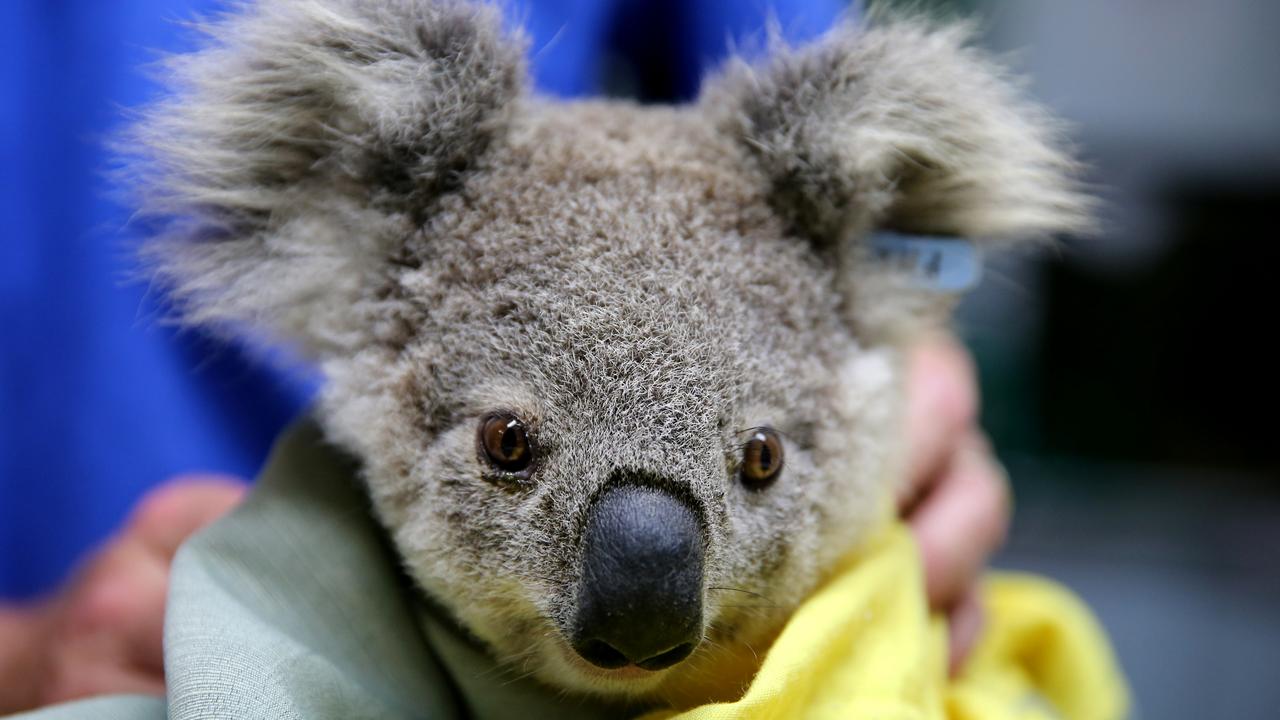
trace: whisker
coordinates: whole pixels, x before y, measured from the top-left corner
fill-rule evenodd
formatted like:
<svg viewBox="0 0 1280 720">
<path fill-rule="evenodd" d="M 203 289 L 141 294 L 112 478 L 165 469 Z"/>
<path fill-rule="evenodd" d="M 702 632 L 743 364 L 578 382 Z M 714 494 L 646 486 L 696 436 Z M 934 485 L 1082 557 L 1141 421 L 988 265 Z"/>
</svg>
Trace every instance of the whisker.
<svg viewBox="0 0 1280 720">
<path fill-rule="evenodd" d="M 773 602 L 768 597 L 760 593 L 740 588 L 712 586 L 707 588 L 708 590 L 732 592 L 737 592 L 753 596 L 769 602 Z"/>
</svg>

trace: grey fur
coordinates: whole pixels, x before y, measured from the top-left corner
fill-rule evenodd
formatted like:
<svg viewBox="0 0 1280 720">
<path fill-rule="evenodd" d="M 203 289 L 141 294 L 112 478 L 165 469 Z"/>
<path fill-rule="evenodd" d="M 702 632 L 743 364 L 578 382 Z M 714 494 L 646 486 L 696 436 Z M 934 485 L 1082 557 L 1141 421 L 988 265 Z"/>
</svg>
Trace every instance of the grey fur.
<svg viewBox="0 0 1280 720">
<path fill-rule="evenodd" d="M 299 343 L 316 358 L 329 378 L 318 410 L 331 439 L 361 457 L 370 495 L 413 577 L 513 668 L 572 691 L 672 695 L 727 658 L 762 646 L 829 568 L 886 516 L 897 459 L 898 394 L 895 343 L 937 308 L 901 290 L 860 253 L 860 240 L 875 225 L 1015 239 L 1081 227 L 1085 206 L 1041 111 L 1019 99 L 1001 70 L 964 45 L 964 33 L 900 22 L 864 32 L 843 25 L 811 48 L 781 49 L 764 65 L 736 61 L 688 108 L 643 108 L 620 102 L 555 103 L 525 92 L 519 42 L 504 38 L 496 10 L 443 0 L 261 0 L 208 25 L 208 46 L 173 61 L 174 93 L 147 113 L 139 128 L 138 191 L 146 213 L 168 219 L 145 253 L 180 301 L 187 320 Z M 619 468 L 659 478 L 708 509 L 706 644 L 688 661 L 645 682 L 625 683 L 584 674 L 561 638 L 575 599 L 578 538 L 587 504 Z M 491 410 L 513 411 L 530 425 L 540 454 L 531 480 L 519 483 L 493 472 L 476 453 L 476 424 Z M 772 489 L 749 492 L 734 473 L 743 431 L 763 424 L 786 432 L 786 468 Z"/>
<path fill-rule="evenodd" d="M 773 204 L 795 230 L 831 248 L 839 264 L 850 320 L 863 336 L 889 339 L 943 318 L 950 305 L 933 296 L 909 291 L 866 261 L 862 242 L 870 228 L 970 237 L 990 246 L 1039 240 L 1055 233 L 1088 231 L 1091 226 L 1091 202 L 1073 179 L 1078 165 L 1062 150 L 1060 128 L 1042 109 L 1019 96 L 1017 84 L 1004 68 L 969 45 L 972 29 L 964 25 L 933 27 L 927 21 L 888 21 L 870 32 L 844 23 L 810 46 L 793 49 L 774 39 L 770 58 L 760 67 L 737 58 L 703 94 L 709 113 L 743 141 L 773 184 Z"/>
<path fill-rule="evenodd" d="M 203 50 L 168 61 L 169 98 L 150 109 L 134 133 L 132 146 L 150 149 L 131 164 L 143 213 L 169 222 L 168 230 L 146 247 L 146 258 L 177 297 L 188 320 L 221 328 L 242 323 L 322 353 L 350 351 L 368 340 L 361 318 L 382 316 L 370 291 L 389 282 L 389 266 L 436 197 L 454 187 L 467 167 L 508 124 L 513 100 L 524 91 L 523 39 L 503 36 L 498 10 L 459 2 L 417 2 L 413 0 L 278 0 L 235 4 L 216 21 L 199 26 L 207 37 Z"/>
</svg>

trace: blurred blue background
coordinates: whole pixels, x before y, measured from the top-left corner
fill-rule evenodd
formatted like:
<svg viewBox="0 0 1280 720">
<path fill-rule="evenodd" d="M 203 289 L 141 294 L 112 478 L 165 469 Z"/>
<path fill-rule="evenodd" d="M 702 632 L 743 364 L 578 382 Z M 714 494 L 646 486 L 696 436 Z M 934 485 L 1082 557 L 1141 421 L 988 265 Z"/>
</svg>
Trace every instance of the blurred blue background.
<svg viewBox="0 0 1280 720">
<path fill-rule="evenodd" d="M 1010 541 L 998 564 L 1043 572 L 1069 582 L 1096 608 L 1115 641 L 1146 718 L 1280 718 L 1280 442 L 1280 384 L 1271 347 L 1280 244 L 1272 240 L 1280 191 L 1280 3 L 1257 0 L 1174 0 L 1162 3 L 1030 0 L 912 2 L 942 14 L 972 14 L 982 19 L 981 41 L 1031 77 L 1031 91 L 1069 121 L 1104 205 L 1104 236 L 998 260 L 986 283 L 962 305 L 957 326 L 977 355 L 985 393 L 984 420 L 1012 474 L 1018 508 Z M 315 382 L 304 373 L 283 374 L 252 365 L 241 350 L 159 323 L 164 308 L 143 283 L 130 282 L 128 210 L 110 201 L 105 141 L 128 113 L 156 92 L 140 68 L 192 40 L 177 22 L 218 6 L 209 0 L 8 0 L 0 4 L 1 216 L 0 296 L 0 600 L 28 599 L 53 588 L 80 555 L 111 532 L 145 489 L 177 473 L 210 470 L 252 477 L 278 429 L 305 406 Z M 754 36 L 771 6 L 795 41 L 822 31 L 841 8 L 841 0 L 522 0 L 512 11 L 531 31 L 535 80 L 542 90 L 566 96 L 614 94 L 661 102 L 687 99 L 730 43 Z"/>
</svg>

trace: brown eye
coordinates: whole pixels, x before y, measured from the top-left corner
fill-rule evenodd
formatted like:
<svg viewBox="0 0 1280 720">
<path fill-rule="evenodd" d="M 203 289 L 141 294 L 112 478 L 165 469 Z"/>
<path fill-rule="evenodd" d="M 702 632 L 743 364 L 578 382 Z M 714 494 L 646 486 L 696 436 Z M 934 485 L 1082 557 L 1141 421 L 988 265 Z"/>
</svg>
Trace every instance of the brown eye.
<svg viewBox="0 0 1280 720">
<path fill-rule="evenodd" d="M 479 433 L 479 443 L 489 461 L 495 466 L 503 471 L 515 473 L 525 470 L 530 464 L 533 454 L 525 427 L 517 418 L 506 414 L 488 416 L 481 422 Z"/>
<path fill-rule="evenodd" d="M 776 432 L 767 428 L 752 430 L 752 435 L 744 447 L 740 471 L 741 481 L 750 489 L 762 489 L 773 483 L 779 475 L 783 465 L 783 446 L 780 438 Z"/>
</svg>

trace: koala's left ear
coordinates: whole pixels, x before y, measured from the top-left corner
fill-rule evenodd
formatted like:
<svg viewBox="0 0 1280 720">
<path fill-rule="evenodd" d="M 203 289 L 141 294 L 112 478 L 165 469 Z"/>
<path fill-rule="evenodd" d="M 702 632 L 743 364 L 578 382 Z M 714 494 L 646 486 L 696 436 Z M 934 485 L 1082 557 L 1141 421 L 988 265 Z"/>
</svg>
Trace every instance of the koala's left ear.
<svg viewBox="0 0 1280 720">
<path fill-rule="evenodd" d="M 393 290 L 396 273 L 415 259 L 422 228 L 443 195 L 457 190 L 505 131 L 525 87 L 524 38 L 504 31 L 500 9 L 477 0 L 237 0 L 221 15 L 200 26 L 205 40 L 195 52 L 171 58 L 165 65 L 166 96 L 147 110 L 123 144 L 128 183 L 142 214 L 157 226 L 142 250 L 149 269 L 175 300 L 182 320 L 233 334 L 284 339 L 316 358 L 348 354 L 371 343 L 395 343 L 401 334 Z"/>
<path fill-rule="evenodd" d="M 1057 145 L 1057 128 L 1039 107 L 1023 99 L 1004 69 L 969 45 L 970 33 L 964 26 L 937 28 L 924 22 L 898 19 L 863 30 L 847 21 L 808 47 L 775 49 L 761 65 L 735 60 L 703 90 L 702 107 L 723 129 L 737 137 L 770 184 L 774 206 L 798 232 L 836 251 L 853 320 L 871 335 L 912 323 L 899 312 L 879 312 L 884 306 L 907 307 L 907 315 L 926 315 L 939 304 L 905 291 L 888 298 L 891 287 L 867 258 L 866 239 L 875 229 L 967 237 L 981 244 L 1044 238 L 1053 234 L 1086 230 L 1090 223 L 1090 202 L 1075 182 L 1076 165 Z"/>
</svg>

